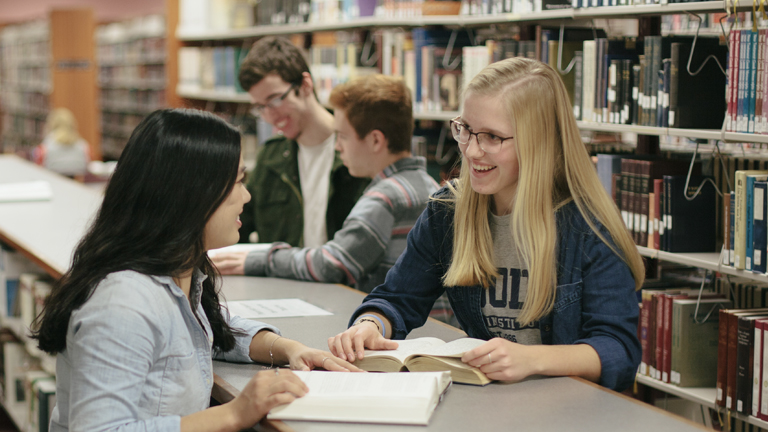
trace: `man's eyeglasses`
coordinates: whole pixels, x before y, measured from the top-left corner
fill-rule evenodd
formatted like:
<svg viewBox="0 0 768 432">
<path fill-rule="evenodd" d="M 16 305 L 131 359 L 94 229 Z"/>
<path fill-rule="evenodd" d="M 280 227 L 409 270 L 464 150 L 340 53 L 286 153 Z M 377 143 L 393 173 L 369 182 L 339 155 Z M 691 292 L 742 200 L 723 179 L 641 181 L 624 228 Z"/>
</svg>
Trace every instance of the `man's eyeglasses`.
<svg viewBox="0 0 768 432">
<path fill-rule="evenodd" d="M 264 111 L 268 108 L 273 109 L 273 110 L 279 108 L 290 93 L 294 89 L 301 85 L 297 83 L 293 83 L 283 94 L 277 97 L 272 98 L 270 101 L 263 105 L 259 104 L 252 104 L 250 111 L 253 116 L 258 117 L 262 115 Z"/>
<path fill-rule="evenodd" d="M 468 125 L 461 123 L 457 117 L 449 121 L 453 137 L 461 146 L 466 147 L 473 134 L 476 138 L 479 146 L 484 152 L 491 154 L 498 153 L 501 149 L 503 142 L 515 137 L 500 137 L 487 132 L 470 132 Z"/>
</svg>

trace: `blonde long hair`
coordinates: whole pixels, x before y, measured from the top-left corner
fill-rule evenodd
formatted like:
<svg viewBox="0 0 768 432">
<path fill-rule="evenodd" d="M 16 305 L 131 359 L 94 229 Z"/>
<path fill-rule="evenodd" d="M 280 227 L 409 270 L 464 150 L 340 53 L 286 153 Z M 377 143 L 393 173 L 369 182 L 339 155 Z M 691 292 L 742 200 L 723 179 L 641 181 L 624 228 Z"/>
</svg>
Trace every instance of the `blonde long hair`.
<svg viewBox="0 0 768 432">
<path fill-rule="evenodd" d="M 643 262 L 612 201 L 601 184 L 581 138 L 571 109 L 569 97 L 559 75 L 550 67 L 538 61 L 517 57 L 490 64 L 474 77 L 465 90 L 466 94 L 501 97 L 510 117 L 515 119 L 517 127 L 515 138 L 519 169 L 519 176 L 511 214 L 512 238 L 519 247 L 529 275 L 528 292 L 519 320 L 523 326 L 540 319 L 553 309 L 557 281 L 557 230 L 555 214 L 559 208 L 573 200 L 589 226 L 629 267 L 635 281 L 636 289 L 640 289 L 644 280 Z M 491 285 L 498 275 L 493 257 L 493 244 L 488 217 L 492 196 L 476 193 L 470 185 L 468 164 L 463 163 L 460 176 L 452 188 L 455 197 L 448 199 L 455 207 L 453 259 L 442 281 L 446 286 Z M 596 222 L 607 228 L 613 244 L 599 232 Z"/>
<path fill-rule="evenodd" d="M 75 143 L 80 139 L 77 122 L 72 112 L 66 108 L 56 108 L 50 112 L 46 120 L 45 130 L 59 143 L 65 145 L 71 145 Z"/>
</svg>

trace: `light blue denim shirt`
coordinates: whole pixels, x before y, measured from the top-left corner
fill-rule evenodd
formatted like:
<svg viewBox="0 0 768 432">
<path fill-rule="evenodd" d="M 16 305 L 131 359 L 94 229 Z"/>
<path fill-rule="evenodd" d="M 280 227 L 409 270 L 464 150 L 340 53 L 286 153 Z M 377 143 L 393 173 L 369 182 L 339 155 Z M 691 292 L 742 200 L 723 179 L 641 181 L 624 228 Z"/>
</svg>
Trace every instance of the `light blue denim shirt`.
<svg viewBox="0 0 768 432">
<path fill-rule="evenodd" d="M 57 356 L 57 404 L 53 411 L 50 431 L 180 431 L 180 417 L 208 408 L 213 384 L 212 358 L 237 362 L 250 362 L 249 345 L 254 335 L 261 330 L 278 331 L 274 326 L 231 316 L 230 325 L 245 332 L 245 336 L 237 336 L 237 347 L 228 353 L 212 353 L 213 332 L 200 303 L 204 274 L 196 272 L 191 290 L 191 303 L 170 277 L 148 276 L 130 270 L 111 274 L 98 285 L 90 299 L 71 315 L 67 335 L 67 348 Z"/>
</svg>

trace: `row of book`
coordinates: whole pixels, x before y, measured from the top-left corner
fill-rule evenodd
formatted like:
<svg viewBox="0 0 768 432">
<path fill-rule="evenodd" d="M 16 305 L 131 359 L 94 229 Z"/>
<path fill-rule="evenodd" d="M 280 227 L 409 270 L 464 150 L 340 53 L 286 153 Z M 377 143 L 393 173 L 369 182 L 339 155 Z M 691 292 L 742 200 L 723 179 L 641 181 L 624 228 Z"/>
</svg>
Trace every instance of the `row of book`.
<svg viewBox="0 0 768 432">
<path fill-rule="evenodd" d="M 766 29 L 751 30 L 730 31 L 729 40 L 728 76 L 726 130 L 733 132 L 768 134 L 768 98 L 764 97 L 765 89 L 768 85 L 768 74 L 764 74 L 765 64 L 768 59 L 766 55 Z"/>
<path fill-rule="evenodd" d="M 731 410 L 768 420 L 768 365 L 764 353 L 768 345 L 768 332 L 764 331 L 768 323 L 768 284 L 732 283 L 724 279 L 716 279 L 714 291 L 685 288 L 659 289 L 643 289 L 638 333 L 643 351 L 639 373 L 661 381 L 682 387 L 716 388 L 716 403 Z"/>
<path fill-rule="evenodd" d="M 581 49 L 570 47 L 577 65 L 581 64 L 581 73 L 574 76 L 574 113 L 579 120 L 595 122 L 663 127 L 717 129 L 721 127 L 725 113 L 725 76 L 713 61 L 707 62 L 699 72 L 689 73 L 687 66 L 690 57 L 695 65 L 699 65 L 709 56 L 714 56 L 724 65 L 726 61 L 726 47 L 720 45 L 718 40 L 713 38 L 698 38 L 695 51 L 692 55 L 693 37 L 679 37 L 646 36 L 640 44 L 633 38 L 624 38 L 587 40 L 581 43 Z M 566 46 L 575 44 L 567 41 Z"/>
<path fill-rule="evenodd" d="M 227 93 L 240 93 L 244 92 L 239 83 L 237 76 L 240 64 L 248 51 L 239 46 L 203 47 L 189 47 L 181 47 L 178 52 L 179 76 L 178 83 L 180 87 L 189 91 L 212 90 Z"/>
<path fill-rule="evenodd" d="M 724 241 L 724 247 L 723 264 L 730 265 L 736 268 L 759 273 L 766 273 L 766 245 L 768 241 L 768 227 L 765 223 L 768 219 L 766 194 L 768 190 L 768 170 L 745 170 L 735 172 L 735 191 L 731 193 L 725 201 L 725 210 L 724 217 L 726 230 Z"/>
<path fill-rule="evenodd" d="M 638 245 L 668 252 L 716 252 L 717 230 L 716 190 L 713 182 L 708 181 L 711 177 L 701 175 L 701 165 L 696 163 L 692 168 L 688 160 L 666 159 L 651 156 L 599 154 L 597 158 L 597 171 L 602 184 L 614 200 L 625 224 Z"/>
</svg>

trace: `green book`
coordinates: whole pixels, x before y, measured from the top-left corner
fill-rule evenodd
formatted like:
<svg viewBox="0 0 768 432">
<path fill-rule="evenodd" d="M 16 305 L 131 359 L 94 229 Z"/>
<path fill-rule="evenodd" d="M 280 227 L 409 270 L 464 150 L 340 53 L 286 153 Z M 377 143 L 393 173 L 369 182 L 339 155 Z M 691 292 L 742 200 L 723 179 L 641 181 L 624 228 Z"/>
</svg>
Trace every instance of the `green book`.
<svg viewBox="0 0 768 432">
<path fill-rule="evenodd" d="M 723 298 L 702 298 L 700 301 L 696 299 L 675 299 L 672 304 L 671 349 L 671 383 L 683 387 L 715 387 L 717 379 L 717 364 L 719 317 L 719 310 L 730 307 L 731 301 Z"/>
</svg>

